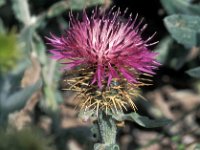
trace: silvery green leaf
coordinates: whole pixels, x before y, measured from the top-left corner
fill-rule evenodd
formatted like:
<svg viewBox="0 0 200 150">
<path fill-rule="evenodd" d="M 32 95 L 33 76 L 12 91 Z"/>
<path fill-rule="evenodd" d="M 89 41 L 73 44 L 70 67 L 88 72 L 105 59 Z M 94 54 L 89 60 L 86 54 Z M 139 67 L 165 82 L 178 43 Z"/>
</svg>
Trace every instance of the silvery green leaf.
<svg viewBox="0 0 200 150">
<path fill-rule="evenodd" d="M 193 0 L 176 0 L 177 2 L 174 1 L 174 5 L 175 3 L 176 5 L 182 13 L 187 14 L 185 13 L 189 14 L 194 15 L 199 15 L 200 17 L 200 3 L 195 3 L 191 1 Z"/>
<path fill-rule="evenodd" d="M 34 34 L 33 43 L 33 48 L 35 52 L 36 50 L 37 54 L 37 55 L 39 59 L 40 63 L 44 65 L 46 62 L 47 58 L 46 51 L 46 47 L 43 41 L 39 35 L 35 32 Z"/>
<path fill-rule="evenodd" d="M 23 23 L 25 25 L 29 25 L 31 22 L 31 18 L 29 10 L 28 1 L 29 0 L 12 0 L 12 7 L 15 15 L 17 19 Z"/>
<path fill-rule="evenodd" d="M 90 7 L 102 4 L 104 3 L 104 0 L 71 0 L 67 1 L 61 1 L 56 3 L 51 6 L 47 13 L 47 17 L 50 18 L 57 16 L 65 12 L 67 8 L 68 9 L 77 10 L 81 10 L 87 7 Z"/>
<path fill-rule="evenodd" d="M 177 10 L 172 0 L 160 0 L 162 5 L 166 11 L 170 14 L 178 13 L 177 12 Z"/>
<path fill-rule="evenodd" d="M 58 109 L 58 106 L 54 92 L 55 89 L 54 89 L 49 85 L 44 87 L 45 99 L 43 104 L 45 108 L 46 106 L 47 110 L 48 108 L 50 112 L 53 111 L 54 111 Z"/>
<path fill-rule="evenodd" d="M 166 125 L 170 123 L 171 121 L 168 119 L 163 119 L 165 118 L 153 120 L 148 118 L 149 117 L 139 115 L 138 113 L 134 112 L 132 113 L 127 114 L 119 113 L 117 115 L 113 115 L 113 118 L 118 121 L 126 121 L 124 120 L 132 121 L 141 126 L 146 128 L 150 128 L 161 127 Z"/>
<path fill-rule="evenodd" d="M 0 7 L 4 5 L 6 2 L 5 0 L 0 0 Z"/>
<path fill-rule="evenodd" d="M 195 150 L 200 150 L 200 143 L 196 143 L 196 145 L 194 149 Z"/>
<path fill-rule="evenodd" d="M 81 10 L 87 7 L 90 7 L 103 4 L 104 2 L 104 0 L 69 0 L 69 5 L 71 9 L 76 10 Z"/>
<path fill-rule="evenodd" d="M 5 34 L 6 32 L 2 19 L 0 19 L 0 34 Z"/>
<path fill-rule="evenodd" d="M 20 109 L 24 107 L 26 103 L 35 91 L 42 87 L 42 82 L 40 79 L 38 82 L 33 85 L 27 87 L 22 89 L 17 92 L 16 92 L 8 97 L 7 99 L 1 100 L 2 104 L 1 106 L 4 113 L 6 112 L 9 113 Z"/>
<path fill-rule="evenodd" d="M 50 8 L 47 13 L 47 17 L 50 18 L 57 16 L 65 12 L 67 8 L 68 10 L 69 8 L 69 3 L 68 5 L 67 1 L 61 1 L 59 2 L 58 2 L 52 5 Z"/>
<path fill-rule="evenodd" d="M 14 90 L 17 90 L 17 88 L 15 88 L 20 86 L 16 86 L 20 84 L 24 71 L 27 66 L 25 62 L 22 63 L 19 63 L 16 68 L 9 72 L 11 73 L 4 75 L 2 74 L 0 77 L 0 101 L 7 98 L 8 94 L 9 96 L 12 91 L 12 93 L 16 91 Z"/>
<path fill-rule="evenodd" d="M 178 70 L 186 63 L 188 55 L 190 51 L 183 46 L 177 43 L 173 42 L 173 44 L 168 54 L 168 58 L 167 62 L 170 67 L 176 70 Z"/>
<path fill-rule="evenodd" d="M 57 18 L 58 22 L 61 27 L 62 30 L 64 30 L 68 28 L 69 27 L 69 23 L 67 22 L 66 18 L 62 17 L 64 16 L 60 16 L 58 17 Z"/>
<path fill-rule="evenodd" d="M 173 38 L 179 43 L 187 47 L 200 46 L 200 17 L 196 16 L 182 15 L 173 15 L 166 17 L 164 20 L 165 25 L 167 29 Z"/>
<path fill-rule="evenodd" d="M 191 69 L 187 71 L 187 74 L 191 76 L 191 77 L 198 78 L 200 79 L 200 67 L 196 67 L 196 68 Z"/>
<path fill-rule="evenodd" d="M 195 3 L 191 1 L 193 0 L 161 0 L 161 3 L 166 10 L 169 14 L 177 14 L 175 13 L 183 14 L 198 15 L 200 15 L 200 3 Z"/>
<path fill-rule="evenodd" d="M 32 38 L 35 31 L 35 27 L 33 26 L 27 26 L 23 28 L 20 33 L 19 38 L 20 44 L 22 48 L 26 54 L 30 54 L 29 53 L 32 49 Z"/>
<path fill-rule="evenodd" d="M 162 64 L 174 69 L 177 70 L 179 69 L 186 63 L 188 55 L 190 51 L 183 46 L 174 41 L 171 37 L 167 37 L 163 39 L 162 39 L 160 43 L 158 45 L 155 50 L 158 54 L 157 60 Z"/>
<path fill-rule="evenodd" d="M 57 90 L 55 91 L 55 95 L 57 103 L 59 103 L 63 102 L 63 98 L 61 92 Z"/>
<path fill-rule="evenodd" d="M 7 77 L 3 76 L 1 76 L 0 79 L 0 84 L 1 82 L 0 87 L 0 104 L 1 104 L 3 99 L 7 99 L 6 98 L 9 94 L 11 87 L 11 83 L 8 79 Z"/>
<path fill-rule="evenodd" d="M 162 63 L 160 64 L 165 64 L 168 60 L 168 55 L 170 51 L 171 45 L 172 47 L 173 39 L 169 37 L 165 37 L 167 38 L 162 39 L 157 46 L 155 50 L 155 52 L 159 53 L 158 54 L 157 58 L 158 62 Z"/>
</svg>

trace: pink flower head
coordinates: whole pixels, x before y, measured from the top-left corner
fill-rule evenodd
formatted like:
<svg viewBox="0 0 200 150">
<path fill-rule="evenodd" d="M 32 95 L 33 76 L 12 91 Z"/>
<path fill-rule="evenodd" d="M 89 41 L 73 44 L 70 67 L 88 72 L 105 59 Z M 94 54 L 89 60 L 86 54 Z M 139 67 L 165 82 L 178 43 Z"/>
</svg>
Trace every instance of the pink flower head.
<svg viewBox="0 0 200 150">
<path fill-rule="evenodd" d="M 126 20 L 121 21 L 126 12 L 122 13 L 119 8 L 117 11 L 110 10 L 108 13 L 100 14 L 100 9 L 96 8 L 98 9 L 93 10 L 92 16 L 89 18 L 85 11 L 83 11 L 82 19 L 81 21 L 75 18 L 71 13 L 69 14 L 70 20 L 70 27 L 66 30 L 66 34 L 61 37 L 57 37 L 51 34 L 51 38 L 47 38 L 49 42 L 53 47 L 53 49 L 49 51 L 54 55 L 52 57 L 58 60 L 61 60 L 65 65 L 63 69 L 72 69 L 79 66 L 92 67 L 94 68 L 94 75 L 92 80 L 91 78 L 91 84 L 98 84 L 99 89 L 103 86 L 102 82 L 106 80 L 107 86 L 109 86 L 113 78 L 126 78 L 128 82 L 137 83 L 136 74 L 144 73 L 149 74 L 154 74 L 153 70 L 159 66 L 159 63 L 155 61 L 155 56 L 158 55 L 154 52 L 150 51 L 148 47 L 158 42 L 150 43 L 149 42 L 155 34 L 145 40 L 141 37 L 142 32 L 146 26 L 145 24 L 142 28 L 140 28 L 142 21 L 137 24 L 137 16 L 132 21 L 132 15 Z"/>
</svg>

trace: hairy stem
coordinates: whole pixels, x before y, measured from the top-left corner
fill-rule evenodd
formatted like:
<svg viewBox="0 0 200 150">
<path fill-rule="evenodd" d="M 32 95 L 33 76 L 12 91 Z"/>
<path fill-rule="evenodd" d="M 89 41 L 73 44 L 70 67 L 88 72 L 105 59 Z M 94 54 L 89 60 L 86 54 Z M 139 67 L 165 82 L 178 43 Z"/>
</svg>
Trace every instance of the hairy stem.
<svg viewBox="0 0 200 150">
<path fill-rule="evenodd" d="M 97 120 L 94 123 L 94 125 L 92 129 L 93 135 L 95 139 L 96 137 L 97 142 L 94 146 L 94 150 L 119 150 L 119 146 L 116 143 L 116 139 L 117 129 L 116 124 L 112 117 L 112 116 L 109 115 L 102 111 L 99 111 L 99 115 Z"/>
</svg>

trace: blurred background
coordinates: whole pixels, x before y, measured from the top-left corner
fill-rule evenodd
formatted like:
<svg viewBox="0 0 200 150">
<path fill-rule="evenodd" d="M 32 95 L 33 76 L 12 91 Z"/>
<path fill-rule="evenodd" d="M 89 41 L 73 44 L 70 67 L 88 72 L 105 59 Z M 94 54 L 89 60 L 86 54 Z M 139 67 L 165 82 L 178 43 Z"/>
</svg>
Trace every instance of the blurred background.
<svg viewBox="0 0 200 150">
<path fill-rule="evenodd" d="M 108 9 L 114 5 L 121 8 L 122 11 L 129 7 L 127 16 L 131 13 L 135 16 L 138 12 L 140 20 L 143 16 L 148 26 L 142 38 L 147 38 L 157 31 L 154 41 L 161 41 L 156 46 L 152 46 L 151 49 L 159 53 L 157 60 L 163 64 L 157 71 L 157 75 L 153 77 L 153 81 L 154 85 L 143 88 L 141 93 L 147 100 L 138 99 L 136 103 L 139 109 L 138 113 L 154 118 L 168 118 L 172 120 L 172 123 L 162 128 L 146 129 L 140 127 L 132 122 L 126 122 L 124 126 L 118 130 L 117 140 L 122 150 L 200 150 L 200 39 L 200 0 L 109 0 L 0 0 L 0 150 L 91 150 L 92 146 L 89 127 L 92 123 L 85 123 L 78 119 L 74 101 L 75 93 L 67 92 L 63 90 L 63 74 L 58 63 L 50 58 L 45 37 L 49 37 L 51 32 L 59 37 L 68 28 L 69 22 L 68 13 L 71 9 L 74 13 L 81 13 L 84 8 L 90 13 L 92 9 L 98 6 Z"/>
</svg>

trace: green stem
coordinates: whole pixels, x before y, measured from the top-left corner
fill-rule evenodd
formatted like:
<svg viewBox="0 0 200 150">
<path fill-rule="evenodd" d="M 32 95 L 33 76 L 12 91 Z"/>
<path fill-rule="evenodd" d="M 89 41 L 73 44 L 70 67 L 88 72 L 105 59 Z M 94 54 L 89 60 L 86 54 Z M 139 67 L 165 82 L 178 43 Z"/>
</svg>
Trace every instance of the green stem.
<svg viewBox="0 0 200 150">
<path fill-rule="evenodd" d="M 94 125 L 92 129 L 93 135 L 97 140 L 99 142 L 94 145 L 94 150 L 119 150 L 119 146 L 116 143 L 116 138 L 117 130 L 116 123 L 111 116 L 102 111 L 99 111 L 99 115 L 97 121 L 94 122 Z"/>
</svg>

